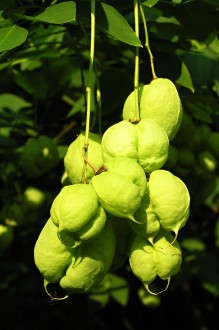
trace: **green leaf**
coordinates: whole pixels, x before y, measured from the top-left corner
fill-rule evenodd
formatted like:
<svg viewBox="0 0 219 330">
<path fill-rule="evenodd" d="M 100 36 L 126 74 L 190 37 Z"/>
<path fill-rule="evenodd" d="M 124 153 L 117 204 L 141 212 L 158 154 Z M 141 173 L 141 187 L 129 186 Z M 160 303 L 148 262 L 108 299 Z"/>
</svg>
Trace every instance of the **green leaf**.
<svg viewBox="0 0 219 330">
<path fill-rule="evenodd" d="M 48 7 L 41 13 L 35 16 L 34 19 L 45 22 L 55 24 L 62 24 L 70 22 L 75 20 L 76 16 L 76 6 L 75 2 L 71 1 L 67 1 L 65 2 L 59 3 Z"/>
<path fill-rule="evenodd" d="M 48 89 L 47 83 L 45 79 L 41 73 L 37 71 L 29 71 L 31 72 L 25 71 L 27 72 L 22 72 L 17 73 L 14 77 L 15 82 L 28 93 L 36 97 L 43 99 L 46 97 Z"/>
<path fill-rule="evenodd" d="M 0 52 L 1 52 L 12 49 L 20 45 L 25 42 L 26 38 L 27 38 L 28 32 L 25 28 L 20 27 L 16 25 L 15 25 L 8 27 L 4 27 L 0 29 Z"/>
<path fill-rule="evenodd" d="M 175 81 L 182 86 L 187 88 L 191 90 L 193 92 L 194 92 L 194 88 L 192 80 L 189 72 L 185 64 L 185 63 L 182 62 L 182 69 L 180 77 Z"/>
<path fill-rule="evenodd" d="M 135 46 L 140 46 L 141 48 L 141 42 L 137 36 L 136 35 L 134 31 L 123 16 L 113 7 L 105 3 L 100 3 L 100 6 L 98 6 L 96 11 L 97 15 L 97 25 L 106 33 L 112 37 L 125 43 Z"/>
<path fill-rule="evenodd" d="M 181 242 L 181 246 L 185 249 L 192 252 L 193 251 L 202 251 L 206 250 L 206 246 L 204 242 L 202 240 L 195 238 L 184 238 Z"/>
<path fill-rule="evenodd" d="M 160 1 L 158 0 L 147 0 L 143 2 L 142 5 L 146 6 L 151 8 L 152 7 L 157 3 Z"/>
<path fill-rule="evenodd" d="M 7 108 L 13 111 L 13 112 L 17 112 L 18 111 L 22 108 L 26 108 L 31 106 L 31 103 L 30 103 L 26 101 L 20 97 L 13 94 L 7 93 L 5 93 L 0 95 L 0 110 L 2 110 L 5 108 Z"/>
</svg>

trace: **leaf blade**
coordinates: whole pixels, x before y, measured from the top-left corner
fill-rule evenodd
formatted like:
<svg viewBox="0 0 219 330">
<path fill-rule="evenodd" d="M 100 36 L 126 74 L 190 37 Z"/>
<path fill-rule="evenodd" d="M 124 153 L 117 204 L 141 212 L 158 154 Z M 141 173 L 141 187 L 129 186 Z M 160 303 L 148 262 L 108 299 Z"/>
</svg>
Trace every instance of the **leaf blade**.
<svg viewBox="0 0 219 330">
<path fill-rule="evenodd" d="M 15 25 L 8 27 L 4 27 L 0 29 L 0 52 L 10 50 L 20 45 L 25 42 L 26 38 L 27 38 L 28 32 L 25 28 Z"/>
</svg>

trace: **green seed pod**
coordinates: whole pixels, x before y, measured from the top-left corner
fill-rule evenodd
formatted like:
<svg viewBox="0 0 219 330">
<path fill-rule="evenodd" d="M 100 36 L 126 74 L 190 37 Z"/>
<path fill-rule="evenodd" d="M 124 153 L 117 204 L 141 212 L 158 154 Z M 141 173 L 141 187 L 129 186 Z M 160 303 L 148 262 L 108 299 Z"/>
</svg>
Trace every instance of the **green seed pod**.
<svg viewBox="0 0 219 330">
<path fill-rule="evenodd" d="M 216 170 L 217 166 L 217 161 L 213 154 L 210 151 L 206 150 L 202 150 L 198 155 L 198 162 L 201 167 L 208 172 L 212 172 Z"/>
<path fill-rule="evenodd" d="M 172 140 L 175 136 L 180 126 L 182 117 L 182 108 L 180 98 L 177 90 L 174 84 L 168 79 L 162 78 L 158 78 L 153 80 L 150 84 L 145 85 L 139 89 L 140 111 L 140 119 L 151 119 L 157 122 L 164 130 L 167 133 L 169 140 Z M 123 119 L 132 121 L 135 120 L 135 92 L 132 92 L 128 97 L 125 102 L 123 110 Z"/>
<path fill-rule="evenodd" d="M 187 187 L 181 179 L 174 175 L 170 172 L 166 170 L 158 170 L 151 173 L 149 181 L 149 192 L 151 200 L 154 206 L 155 212 L 159 219 L 162 228 L 168 231 L 173 231 L 175 234 L 175 239 L 177 238 L 178 232 L 185 224 L 189 217 L 190 197 Z"/>
<path fill-rule="evenodd" d="M 135 91 L 132 91 L 128 96 L 125 101 L 123 108 L 122 116 L 124 120 L 127 120 L 131 122 L 135 122 L 137 121 L 136 114 L 136 101 L 135 97 L 136 97 Z M 149 87 L 149 85 L 144 85 L 139 87 L 139 102 L 141 99 L 142 93 L 146 91 Z"/>
<path fill-rule="evenodd" d="M 0 253 L 8 248 L 12 242 L 14 238 L 14 228 L 10 226 L 2 224 L 0 224 Z"/>
<path fill-rule="evenodd" d="M 103 165 L 103 160 L 101 144 L 101 137 L 97 134 L 90 132 L 89 135 L 89 144 L 86 156 L 86 163 L 85 160 L 85 152 L 84 148 L 85 138 L 85 133 L 81 132 L 78 136 L 70 145 L 64 158 L 64 164 L 67 176 L 71 183 L 75 184 L 76 183 L 84 183 L 84 182 L 88 183 L 95 174 L 95 171 L 98 171 Z M 84 174 L 86 170 L 86 175 Z"/>
<path fill-rule="evenodd" d="M 52 221 L 51 218 L 49 218 L 43 228 L 35 244 L 34 251 L 34 258 L 35 264 L 45 280 L 51 283 L 57 283 L 61 279 L 71 262 L 73 257 L 73 255 L 66 247 L 58 238 L 57 233 L 57 228 Z"/>
<path fill-rule="evenodd" d="M 26 207 L 30 210 L 32 209 L 33 210 L 37 209 L 45 202 L 46 198 L 46 197 L 45 193 L 41 190 L 33 186 L 29 186 L 25 189 L 23 197 L 23 201 Z"/>
<path fill-rule="evenodd" d="M 67 246 L 72 247 L 76 247 L 80 245 L 81 243 L 85 243 L 89 242 L 94 239 L 100 234 L 103 229 L 105 225 L 106 219 L 106 214 L 103 208 L 99 205 L 94 217 L 86 224 L 80 229 L 79 230 L 75 232 L 71 232 L 66 230 L 63 230 L 59 232 L 59 237 L 62 242 Z"/>
<path fill-rule="evenodd" d="M 104 228 L 106 217 L 98 202 L 98 197 L 92 186 L 80 183 L 76 184 L 63 187 L 60 192 L 53 201 L 50 212 L 52 220 L 58 228 L 58 234 L 61 241 L 69 247 L 74 247 L 80 244 L 80 240 L 91 238 L 99 234 L 99 232 Z"/>
<path fill-rule="evenodd" d="M 137 131 L 138 137 L 138 161 L 146 173 L 149 173 L 162 167 L 166 161 L 168 156 L 169 139 L 166 133 L 159 124 L 152 120 L 144 119 L 134 125 Z"/>
<path fill-rule="evenodd" d="M 152 80 L 148 87 L 143 90 L 140 102 L 140 118 L 142 119 L 146 118 L 155 120 L 166 132 L 170 141 L 174 138 L 180 126 L 182 117 L 182 107 L 179 95 L 177 90 L 175 86 L 171 80 L 163 78 L 159 78 Z"/>
<path fill-rule="evenodd" d="M 134 159 L 138 160 L 138 138 L 136 130 L 134 125 L 126 120 L 124 120 L 111 126 L 107 129 L 103 135 L 102 140 L 102 148 L 104 159 L 105 161 L 113 157 L 122 156 L 128 157 Z"/>
<path fill-rule="evenodd" d="M 104 166 L 105 166 L 108 172 L 112 172 L 120 174 L 125 176 L 132 182 L 136 185 L 138 186 L 140 193 L 141 197 L 146 194 L 147 188 L 147 182 L 144 170 L 142 168 L 137 162 L 136 160 L 126 157 L 122 157 L 118 156 L 118 157 L 113 158 L 105 162 Z"/>
<path fill-rule="evenodd" d="M 91 183 L 93 187 L 99 198 L 100 203 L 104 209 L 113 215 L 119 217 L 124 218 L 128 218 L 135 221 L 133 215 L 141 204 L 141 197 L 139 188 L 126 177 L 120 174 L 112 172 L 102 172 L 102 173 L 92 178 Z"/>
<path fill-rule="evenodd" d="M 4 223 L 10 226 L 17 226 L 22 225 L 24 224 L 26 219 L 24 209 L 23 204 L 20 203 L 16 201 L 12 201 L 5 205 L 4 206 L 1 211 L 1 218 L 2 218 Z"/>
<path fill-rule="evenodd" d="M 148 308 L 158 308 L 161 303 L 161 301 L 160 296 L 156 295 L 154 295 L 148 292 L 145 288 L 146 287 L 142 287 L 138 289 L 138 297 L 142 303 L 142 304 Z"/>
<path fill-rule="evenodd" d="M 168 231 L 161 230 L 156 236 L 154 240 L 154 245 L 152 246 L 147 239 L 146 239 L 137 235 L 131 247 L 129 256 L 129 260 L 131 268 L 136 277 L 140 279 L 149 293 L 156 295 L 164 291 L 168 288 L 170 281 L 171 277 L 177 273 L 181 265 L 182 257 L 180 246 L 176 240 L 172 243 L 174 237 Z M 157 293 L 151 291 L 149 287 L 158 275 L 162 280 L 167 280 L 167 284 L 164 290 L 162 290 Z"/>
<path fill-rule="evenodd" d="M 153 205 L 150 201 L 149 196 L 147 196 L 142 199 L 141 205 L 134 215 L 134 218 L 139 222 L 137 223 L 132 222 L 134 221 L 130 221 L 129 223 L 134 232 L 138 235 L 149 240 L 152 245 L 153 245 L 153 238 L 156 236 L 160 229 L 160 223 L 155 212 Z"/>
<path fill-rule="evenodd" d="M 164 230 L 161 230 L 157 235 L 154 240 L 155 260 L 156 260 L 157 274 L 162 280 L 167 280 L 167 285 L 164 291 L 168 288 L 170 281 L 171 277 L 177 274 L 180 268 L 182 260 L 182 255 L 181 251 L 180 246 L 176 240 L 172 243 L 174 239 L 173 235 L 171 235 L 171 233 Z"/>
<path fill-rule="evenodd" d="M 31 138 L 25 143 L 21 157 L 21 164 L 26 175 L 30 177 L 38 177 L 46 173 L 52 169 L 58 164 L 59 160 L 59 156 L 56 144 L 50 137 L 41 135 L 37 138 Z"/>
<path fill-rule="evenodd" d="M 150 285 L 155 279 L 157 275 L 157 271 L 156 267 L 155 256 L 154 258 L 155 252 L 153 246 L 150 244 L 148 240 L 140 236 L 136 236 L 133 243 L 132 244 L 129 254 L 129 261 L 131 269 L 135 276 L 141 281 L 142 281 L 145 286 L 146 287 Z"/>
<path fill-rule="evenodd" d="M 74 260 L 67 270 L 65 275 L 60 281 L 60 285 L 67 293 L 67 295 L 78 292 L 79 293 L 87 293 L 97 286 L 101 282 L 108 271 L 111 265 L 114 256 L 115 250 L 115 243 L 116 245 L 115 235 L 110 223 L 107 222 L 106 225 L 100 235 L 93 241 L 88 244 L 79 246 L 77 250 L 78 250 L 78 259 Z"/>
</svg>

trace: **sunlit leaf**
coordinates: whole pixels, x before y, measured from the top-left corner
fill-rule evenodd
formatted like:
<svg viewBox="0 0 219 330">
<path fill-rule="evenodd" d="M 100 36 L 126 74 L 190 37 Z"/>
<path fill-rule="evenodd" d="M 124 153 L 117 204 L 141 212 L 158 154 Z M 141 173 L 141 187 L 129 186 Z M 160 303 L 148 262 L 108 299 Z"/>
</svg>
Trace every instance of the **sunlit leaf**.
<svg viewBox="0 0 219 330">
<path fill-rule="evenodd" d="M 20 45 L 25 42 L 26 38 L 27 38 L 28 32 L 25 28 L 16 25 L 12 25 L 14 26 L 0 28 L 0 52 L 6 51 L 14 48 Z"/>
<path fill-rule="evenodd" d="M 142 5 L 147 6 L 151 8 L 152 7 L 157 3 L 160 1 L 158 0 L 147 0 L 143 2 Z"/>
<path fill-rule="evenodd" d="M 3 93 L 5 94 L 0 94 L 0 110 L 7 108 L 15 112 L 19 111 L 21 108 L 25 108 L 31 106 L 31 103 L 14 94 L 8 93 Z"/>
<path fill-rule="evenodd" d="M 35 16 L 34 19 L 45 22 L 49 23 L 58 24 L 62 24 L 70 22 L 75 20 L 76 14 L 76 6 L 75 2 L 71 1 L 67 1 L 65 2 L 59 3 L 48 7 L 41 13 Z"/>
<path fill-rule="evenodd" d="M 194 92 L 194 88 L 190 73 L 189 72 L 188 68 L 186 67 L 185 63 L 182 62 L 182 69 L 180 77 L 177 79 L 177 83 L 189 89 L 193 92 Z"/>
</svg>

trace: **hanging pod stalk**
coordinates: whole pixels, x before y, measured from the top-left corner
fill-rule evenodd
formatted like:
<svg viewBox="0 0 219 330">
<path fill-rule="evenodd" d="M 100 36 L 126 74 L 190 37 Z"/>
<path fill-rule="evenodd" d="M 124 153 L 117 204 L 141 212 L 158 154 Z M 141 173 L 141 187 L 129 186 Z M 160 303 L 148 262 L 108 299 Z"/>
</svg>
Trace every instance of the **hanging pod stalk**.
<svg viewBox="0 0 219 330">
<path fill-rule="evenodd" d="M 134 84 L 135 102 L 135 120 L 133 121 L 138 122 L 140 119 L 140 113 L 139 94 L 139 48 L 137 45 L 135 49 L 136 50 L 135 57 L 135 63 L 134 80 Z M 134 0 L 134 10 L 135 28 L 135 32 L 137 37 L 139 38 L 139 0 Z"/>
<path fill-rule="evenodd" d="M 83 150 L 84 156 L 84 161 L 83 174 L 86 182 L 87 174 L 87 168 L 88 162 L 86 161 L 88 154 L 89 139 L 90 121 L 91 106 L 92 100 L 91 100 L 93 84 L 93 70 L 94 64 L 95 44 L 95 18 L 96 0 L 91 0 L 91 26 L 90 47 L 90 58 L 88 76 L 86 91 L 86 118 L 85 135 L 84 146 Z"/>
</svg>

